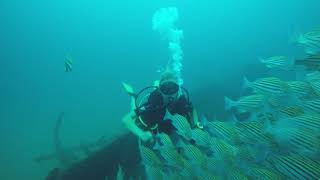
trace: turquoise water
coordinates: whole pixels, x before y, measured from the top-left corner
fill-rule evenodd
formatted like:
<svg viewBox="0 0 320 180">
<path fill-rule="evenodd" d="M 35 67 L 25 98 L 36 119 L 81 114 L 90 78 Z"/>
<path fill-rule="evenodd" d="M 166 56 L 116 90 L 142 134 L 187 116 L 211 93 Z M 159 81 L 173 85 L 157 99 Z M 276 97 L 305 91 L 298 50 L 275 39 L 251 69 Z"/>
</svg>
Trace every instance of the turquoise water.
<svg viewBox="0 0 320 180">
<path fill-rule="evenodd" d="M 129 99 L 122 89 L 121 82 L 127 82 L 137 89 L 150 85 L 159 77 L 158 69 L 166 64 L 170 55 L 167 42 L 156 32 L 152 30 L 152 17 L 156 9 L 173 6 L 179 10 L 179 19 L 176 25 L 185 32 L 182 42 L 183 58 L 182 76 L 184 80 L 184 86 L 188 88 L 193 102 L 198 111 L 209 116 L 225 117 L 223 96 L 237 97 L 241 95 L 241 86 L 243 75 L 253 79 L 267 74 L 268 70 L 257 61 L 259 57 L 282 54 L 291 56 L 297 53 L 298 49 L 288 43 L 289 36 L 296 30 L 306 31 L 320 24 L 319 1 L 315 0 L 251 1 L 247 0 L 241 1 L 230 0 L 222 1 L 110 1 L 41 1 L 31 0 L 26 2 L 3 0 L 0 4 L 0 134 L 0 179 L 42 179 L 57 162 L 53 161 L 44 162 L 40 164 L 33 161 L 35 157 L 53 151 L 52 133 L 55 121 L 60 112 L 65 112 L 65 120 L 62 130 L 63 143 L 67 146 L 93 141 L 104 135 L 110 137 L 124 130 L 120 120 L 129 109 Z M 64 61 L 67 56 L 74 58 L 73 71 L 69 73 L 64 72 Z"/>
</svg>

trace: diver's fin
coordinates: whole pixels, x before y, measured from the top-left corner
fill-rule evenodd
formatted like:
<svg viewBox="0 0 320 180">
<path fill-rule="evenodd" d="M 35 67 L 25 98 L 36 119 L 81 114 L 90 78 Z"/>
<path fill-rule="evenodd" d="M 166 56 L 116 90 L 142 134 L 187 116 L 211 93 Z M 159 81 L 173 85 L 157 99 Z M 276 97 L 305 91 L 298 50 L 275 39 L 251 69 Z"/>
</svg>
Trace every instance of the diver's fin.
<svg viewBox="0 0 320 180">
<path fill-rule="evenodd" d="M 129 96 L 135 96 L 135 94 L 132 86 L 124 82 L 122 82 L 122 85 L 127 94 L 129 94 Z"/>
</svg>

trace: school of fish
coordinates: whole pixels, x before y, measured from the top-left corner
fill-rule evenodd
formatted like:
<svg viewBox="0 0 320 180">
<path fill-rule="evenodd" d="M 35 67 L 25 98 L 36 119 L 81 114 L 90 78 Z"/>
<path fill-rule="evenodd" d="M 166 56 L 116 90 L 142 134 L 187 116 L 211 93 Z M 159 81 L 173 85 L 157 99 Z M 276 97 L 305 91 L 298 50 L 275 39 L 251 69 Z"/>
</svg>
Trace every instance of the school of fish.
<svg viewBox="0 0 320 180">
<path fill-rule="evenodd" d="M 251 81 L 244 77 L 243 87 L 250 92 L 235 100 L 225 97 L 225 107 L 227 112 L 236 111 L 250 114 L 248 119 L 238 119 L 234 117 L 227 120 L 218 120 L 208 121 L 202 129 L 191 129 L 186 120 L 183 116 L 177 115 L 171 117 L 177 130 L 178 141 L 163 133 L 157 135 L 159 141 L 156 148 L 140 145 L 140 152 L 143 164 L 146 170 L 147 178 L 156 180 L 165 179 L 204 179 L 208 180 L 223 179 L 320 179 L 320 28 L 296 36 L 295 43 L 303 48 L 306 57 L 294 58 L 280 55 L 259 59 L 266 68 L 287 72 L 304 72 L 303 76 L 286 81 L 277 76 L 262 77 Z"/>
</svg>

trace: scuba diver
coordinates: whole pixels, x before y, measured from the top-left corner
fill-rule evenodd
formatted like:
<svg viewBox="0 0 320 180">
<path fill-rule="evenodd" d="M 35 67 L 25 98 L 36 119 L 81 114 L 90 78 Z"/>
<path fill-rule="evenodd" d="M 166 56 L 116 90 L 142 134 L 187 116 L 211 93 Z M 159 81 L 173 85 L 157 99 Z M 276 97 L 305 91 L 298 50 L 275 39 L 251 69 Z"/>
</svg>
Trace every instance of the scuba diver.
<svg viewBox="0 0 320 180">
<path fill-rule="evenodd" d="M 154 135 L 163 132 L 169 135 L 173 134 L 176 130 L 172 123 L 172 120 L 165 119 L 167 110 L 171 115 L 178 114 L 184 116 L 188 121 L 192 129 L 193 128 L 203 128 L 198 121 L 197 114 L 191 103 L 189 99 L 189 95 L 186 89 L 179 85 L 177 76 L 173 73 L 169 71 L 165 71 L 162 75 L 160 80 L 157 86 L 153 86 L 147 87 L 143 89 L 138 93 L 134 95 L 132 88 L 129 90 L 125 87 L 128 93 L 134 97 L 135 107 L 123 118 L 123 122 L 130 131 L 137 136 L 144 142 L 148 142 L 153 140 Z"/>
</svg>

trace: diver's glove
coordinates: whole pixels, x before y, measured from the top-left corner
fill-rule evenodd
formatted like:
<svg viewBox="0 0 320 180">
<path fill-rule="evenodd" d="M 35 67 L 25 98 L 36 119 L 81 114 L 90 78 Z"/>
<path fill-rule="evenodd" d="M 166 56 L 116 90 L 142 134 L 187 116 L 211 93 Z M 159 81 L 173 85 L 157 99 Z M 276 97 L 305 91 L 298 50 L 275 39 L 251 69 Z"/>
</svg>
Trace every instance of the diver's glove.
<svg viewBox="0 0 320 180">
<path fill-rule="evenodd" d="M 145 142 L 152 141 L 153 140 L 153 136 L 151 132 L 147 131 L 142 131 L 139 135 L 140 139 Z"/>
</svg>

